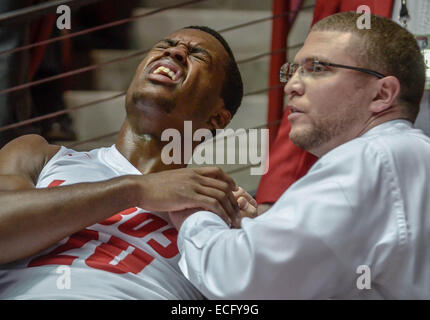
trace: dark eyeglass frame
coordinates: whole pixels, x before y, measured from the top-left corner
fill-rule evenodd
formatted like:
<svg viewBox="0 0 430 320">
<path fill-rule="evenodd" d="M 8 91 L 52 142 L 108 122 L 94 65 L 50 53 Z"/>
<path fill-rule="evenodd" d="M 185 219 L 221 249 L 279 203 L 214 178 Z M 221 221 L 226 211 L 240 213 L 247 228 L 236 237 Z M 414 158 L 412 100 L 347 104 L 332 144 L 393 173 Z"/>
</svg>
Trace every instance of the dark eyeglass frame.
<svg viewBox="0 0 430 320">
<path fill-rule="evenodd" d="M 384 78 L 386 76 L 378 72 L 369 69 L 351 66 L 337 64 L 319 61 L 320 60 L 314 60 L 312 61 L 311 61 L 313 66 L 318 65 L 348 69 L 353 70 L 369 74 L 375 76 L 380 79 Z M 280 81 L 283 83 L 287 83 L 290 79 L 293 76 L 300 66 L 299 64 L 291 63 L 292 62 L 288 62 L 281 66 L 280 73 Z M 294 72 L 290 75 L 289 76 L 287 71 L 291 66 L 295 66 L 295 68 Z"/>
</svg>

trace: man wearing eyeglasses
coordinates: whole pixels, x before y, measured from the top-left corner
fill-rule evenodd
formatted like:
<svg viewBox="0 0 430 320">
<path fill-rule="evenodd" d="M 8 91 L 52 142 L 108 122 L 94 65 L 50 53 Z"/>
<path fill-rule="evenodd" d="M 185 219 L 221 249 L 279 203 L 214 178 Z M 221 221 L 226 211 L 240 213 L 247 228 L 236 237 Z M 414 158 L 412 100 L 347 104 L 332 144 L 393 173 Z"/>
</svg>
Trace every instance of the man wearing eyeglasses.
<svg viewBox="0 0 430 320">
<path fill-rule="evenodd" d="M 285 84 L 291 125 L 290 140 L 320 158 L 306 175 L 287 190 L 270 210 L 254 219 L 244 218 L 240 229 L 231 229 L 216 215 L 207 211 L 194 212 L 190 211 L 171 216 L 173 224 L 179 229 L 178 246 L 182 256 L 179 265 L 185 276 L 210 299 L 430 299 L 429 277 L 430 257 L 430 220 L 426 217 L 430 209 L 430 187 L 425 178 L 430 172 L 430 139 L 412 124 L 418 113 L 425 80 L 424 61 L 413 35 L 388 19 L 372 15 L 370 31 L 357 29 L 356 22 L 359 15 L 351 12 L 330 16 L 315 25 L 292 63 L 284 65 L 281 71 L 281 79 Z"/>
<path fill-rule="evenodd" d="M 270 153 L 268 157 L 269 165 L 269 171 L 260 179 L 256 195 L 256 199 L 259 204 L 258 208 L 260 213 L 268 209 L 277 201 L 284 191 L 290 187 L 293 183 L 305 175 L 318 158 L 293 144 L 289 138 L 290 124 L 288 120 L 289 110 L 285 109 L 275 137 L 270 146 Z M 312 25 L 330 15 L 340 12 L 356 11 L 363 5 L 367 5 L 373 14 L 383 16 L 399 24 L 415 35 L 422 52 L 426 57 L 430 52 L 430 48 L 426 49 L 425 41 L 430 35 L 430 0 L 383 0 L 379 1 L 371 0 L 316 0 L 312 21 Z M 426 87 L 420 103 L 420 111 L 414 123 L 415 127 L 422 129 L 424 133 L 430 136 L 430 77 L 427 73 Z"/>
</svg>

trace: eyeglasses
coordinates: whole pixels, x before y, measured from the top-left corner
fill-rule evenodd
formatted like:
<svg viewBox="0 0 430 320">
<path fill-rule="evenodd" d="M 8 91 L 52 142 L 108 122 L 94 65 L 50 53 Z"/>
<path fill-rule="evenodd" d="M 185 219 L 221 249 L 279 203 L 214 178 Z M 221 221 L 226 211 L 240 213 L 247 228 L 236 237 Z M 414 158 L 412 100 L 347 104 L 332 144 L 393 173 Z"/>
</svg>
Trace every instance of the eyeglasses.
<svg viewBox="0 0 430 320">
<path fill-rule="evenodd" d="M 375 76 L 379 78 L 384 78 L 384 75 L 375 71 L 358 67 L 349 66 L 331 63 L 318 61 L 319 60 L 306 60 L 303 65 L 288 62 L 283 65 L 280 70 L 280 81 L 283 83 L 287 83 L 293 76 L 297 70 L 301 67 L 300 74 L 303 75 L 310 74 L 315 75 L 326 72 L 328 67 L 332 67 L 348 69 L 354 70 L 366 73 Z"/>
</svg>

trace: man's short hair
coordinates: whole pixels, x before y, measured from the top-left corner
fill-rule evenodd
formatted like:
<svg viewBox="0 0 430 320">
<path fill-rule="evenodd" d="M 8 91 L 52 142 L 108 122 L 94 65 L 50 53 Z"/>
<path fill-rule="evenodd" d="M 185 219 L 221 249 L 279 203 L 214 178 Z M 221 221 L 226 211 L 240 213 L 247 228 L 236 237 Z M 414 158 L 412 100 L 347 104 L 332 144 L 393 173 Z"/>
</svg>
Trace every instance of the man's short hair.
<svg viewBox="0 0 430 320">
<path fill-rule="evenodd" d="M 385 75 L 390 75 L 394 76 L 399 80 L 401 87 L 398 101 L 405 116 L 412 121 L 415 121 L 419 111 L 419 106 L 423 93 L 425 81 L 425 65 L 423 56 L 420 51 L 415 37 L 409 32 L 396 23 L 383 17 L 371 15 L 371 25 L 370 29 L 359 29 L 357 26 L 357 20 L 362 15 L 354 12 L 345 12 L 329 16 L 318 22 L 312 27 L 311 31 L 331 31 L 350 32 L 355 35 L 360 40 L 353 44 L 351 48 L 352 56 L 356 56 L 359 66 L 371 69 L 379 72 Z"/>
<path fill-rule="evenodd" d="M 233 117 L 241 103 L 243 96 L 243 84 L 240 72 L 232 51 L 230 47 L 224 38 L 216 31 L 206 26 L 188 26 L 183 29 L 195 29 L 203 31 L 210 34 L 214 37 L 222 44 L 229 56 L 229 58 L 225 67 L 225 79 L 221 91 L 220 95 L 224 102 L 226 108 L 231 114 Z"/>
</svg>

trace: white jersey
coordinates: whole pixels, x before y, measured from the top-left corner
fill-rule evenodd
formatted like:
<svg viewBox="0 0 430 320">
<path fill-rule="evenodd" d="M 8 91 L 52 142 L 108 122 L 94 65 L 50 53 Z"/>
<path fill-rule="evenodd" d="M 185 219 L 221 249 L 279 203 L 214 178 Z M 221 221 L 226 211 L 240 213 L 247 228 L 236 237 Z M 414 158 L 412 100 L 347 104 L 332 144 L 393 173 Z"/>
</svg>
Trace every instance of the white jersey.
<svg viewBox="0 0 430 320">
<path fill-rule="evenodd" d="M 26 259 L 0 266 L 0 299 L 199 299 L 204 298 L 182 274 L 178 267 L 179 256 L 176 243 L 177 233 L 168 218 L 167 214 L 150 212 L 137 208 L 127 208 L 104 221 L 93 225 L 63 240 L 39 254 Z M 93 182 L 105 180 L 124 175 L 138 175 L 142 174 L 113 146 L 113 147 L 96 149 L 89 152 L 79 152 L 63 147 L 59 150 L 41 171 L 36 187 L 41 188 L 61 186 L 83 182 Z"/>
</svg>

